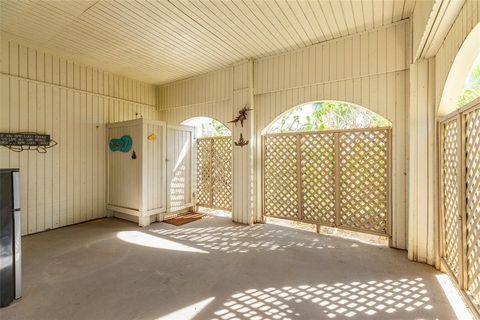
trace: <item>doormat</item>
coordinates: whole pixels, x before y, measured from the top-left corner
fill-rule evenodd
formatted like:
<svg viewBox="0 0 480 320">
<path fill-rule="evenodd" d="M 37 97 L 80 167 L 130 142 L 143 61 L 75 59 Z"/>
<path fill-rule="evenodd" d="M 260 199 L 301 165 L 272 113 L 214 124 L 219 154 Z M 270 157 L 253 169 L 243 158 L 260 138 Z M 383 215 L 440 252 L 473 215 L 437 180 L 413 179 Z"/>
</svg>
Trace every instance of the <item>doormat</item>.
<svg viewBox="0 0 480 320">
<path fill-rule="evenodd" d="M 177 226 L 180 226 L 200 219 L 205 215 L 203 214 L 192 212 L 190 212 L 185 214 L 177 216 L 176 217 L 165 220 L 163 222 Z"/>
</svg>

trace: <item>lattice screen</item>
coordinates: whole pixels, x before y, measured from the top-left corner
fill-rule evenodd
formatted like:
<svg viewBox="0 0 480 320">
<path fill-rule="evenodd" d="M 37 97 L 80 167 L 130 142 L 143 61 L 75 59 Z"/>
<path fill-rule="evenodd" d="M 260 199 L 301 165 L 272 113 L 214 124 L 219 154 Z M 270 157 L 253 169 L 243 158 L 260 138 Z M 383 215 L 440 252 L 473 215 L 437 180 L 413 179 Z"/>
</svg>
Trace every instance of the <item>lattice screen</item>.
<svg viewBox="0 0 480 320">
<path fill-rule="evenodd" d="M 266 159 L 264 169 L 264 214 L 279 217 L 294 219 L 300 219 L 298 192 L 298 186 L 299 168 L 297 156 L 298 155 L 297 136 L 293 135 L 273 135 L 264 140 L 264 154 Z"/>
<path fill-rule="evenodd" d="M 203 138 L 197 139 L 197 204 L 204 207 L 228 210 L 232 210 L 232 146 L 231 137 L 213 137 L 211 138 Z"/>
<path fill-rule="evenodd" d="M 340 180 L 340 225 L 360 230 L 376 232 L 382 234 L 388 234 L 388 214 L 388 130 L 377 130 L 375 131 L 362 131 L 339 133 L 339 144 Z"/>
<path fill-rule="evenodd" d="M 300 136 L 301 142 L 301 176 L 302 216 L 303 220 L 315 222 L 320 222 L 326 225 L 334 225 L 336 221 L 335 210 L 335 163 L 334 136 L 330 134 L 305 134 Z"/>
<path fill-rule="evenodd" d="M 443 157 L 442 161 L 443 167 L 443 192 L 444 206 L 443 211 L 444 235 L 445 243 L 443 256 L 446 262 L 458 280 L 459 274 L 460 226 L 458 200 L 459 195 L 458 166 L 460 161 L 458 132 L 459 128 L 459 122 L 456 117 L 443 125 Z"/>
<path fill-rule="evenodd" d="M 231 137 L 225 138 L 216 138 L 212 139 L 212 182 L 213 186 L 212 191 L 212 206 L 215 208 L 219 208 L 227 210 L 232 210 L 232 146 Z"/>
<path fill-rule="evenodd" d="M 197 169 L 196 171 L 197 175 L 196 192 L 197 204 L 203 206 L 211 206 L 211 191 L 212 187 L 211 178 L 212 174 L 211 171 L 211 167 L 212 139 L 197 139 L 197 156 L 196 163 Z"/>
<path fill-rule="evenodd" d="M 389 147 L 390 129 L 359 129 L 337 132 L 295 133 L 264 135 L 264 196 L 263 213 L 267 216 L 291 219 L 385 235 L 389 234 Z"/>
<path fill-rule="evenodd" d="M 466 254 L 467 260 L 467 291 L 476 306 L 480 311 L 480 107 L 466 114 L 466 141 L 465 145 L 466 151 L 466 190 L 467 206 L 466 204 L 467 250 Z"/>
</svg>

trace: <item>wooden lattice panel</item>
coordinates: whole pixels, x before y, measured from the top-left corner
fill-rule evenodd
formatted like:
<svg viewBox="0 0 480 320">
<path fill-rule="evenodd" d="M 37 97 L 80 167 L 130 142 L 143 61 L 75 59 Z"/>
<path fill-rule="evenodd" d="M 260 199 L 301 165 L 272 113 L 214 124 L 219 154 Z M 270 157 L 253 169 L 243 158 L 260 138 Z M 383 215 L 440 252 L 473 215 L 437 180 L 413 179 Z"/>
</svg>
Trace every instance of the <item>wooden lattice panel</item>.
<svg viewBox="0 0 480 320">
<path fill-rule="evenodd" d="M 212 207 L 227 210 L 232 210 L 232 144 L 231 137 L 224 137 L 220 138 L 212 138 L 212 184 L 213 182 L 212 191 L 213 192 L 212 199 Z"/>
<path fill-rule="evenodd" d="M 467 292 L 471 297 L 473 302 L 480 311 L 480 108 L 469 112 L 466 116 L 466 141 L 465 145 L 466 151 L 466 188 L 467 206 L 466 204 L 467 250 L 466 254 L 467 260 Z"/>
<path fill-rule="evenodd" d="M 341 132 L 339 138 L 340 194 L 340 225 L 357 230 L 384 234 L 388 234 L 388 135 L 388 130 L 376 130 L 374 131 L 357 131 Z"/>
<path fill-rule="evenodd" d="M 333 134 L 329 133 L 314 133 L 310 134 L 301 134 L 301 171 L 302 219 L 306 221 L 319 222 L 326 225 L 334 225 L 336 220 L 335 211 L 335 149 L 334 151 L 335 138 Z"/>
<path fill-rule="evenodd" d="M 197 204 L 201 206 L 211 206 L 212 199 L 211 195 L 212 183 L 212 167 L 211 163 L 212 143 L 211 139 L 197 139 L 197 156 L 196 161 L 197 165 L 196 174 L 197 172 L 196 192 Z"/>
<path fill-rule="evenodd" d="M 381 129 L 371 130 L 359 129 L 355 130 L 320 132 L 275 134 L 264 136 L 263 163 L 264 186 L 263 190 L 264 196 L 263 213 L 267 216 L 297 220 L 385 235 L 389 235 L 389 172 L 390 150 L 389 145 L 390 129 Z"/>
<path fill-rule="evenodd" d="M 297 135 L 272 135 L 264 137 L 264 214 L 270 216 L 296 219 L 300 218 L 298 193 L 298 180 L 299 172 L 297 156 Z"/>
<path fill-rule="evenodd" d="M 444 252 L 443 257 L 451 270 L 458 279 L 459 276 L 459 270 L 460 226 L 458 200 L 459 195 L 458 170 L 458 166 L 460 161 L 459 152 L 459 143 L 458 134 L 459 126 L 457 118 L 443 124 L 443 157 L 442 161 L 443 167 L 443 192 L 444 206 L 443 211 L 444 237 Z"/>
</svg>

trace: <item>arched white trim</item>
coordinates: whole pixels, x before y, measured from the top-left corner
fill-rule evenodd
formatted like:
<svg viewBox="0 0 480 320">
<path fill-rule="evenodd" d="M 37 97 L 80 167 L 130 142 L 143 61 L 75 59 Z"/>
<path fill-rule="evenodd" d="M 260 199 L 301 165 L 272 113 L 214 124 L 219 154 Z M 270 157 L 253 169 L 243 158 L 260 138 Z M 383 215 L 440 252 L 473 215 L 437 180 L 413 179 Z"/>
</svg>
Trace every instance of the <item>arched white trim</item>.
<svg viewBox="0 0 480 320">
<path fill-rule="evenodd" d="M 468 76 L 470 70 L 476 58 L 480 53 L 480 22 L 472 30 L 463 43 L 459 50 L 449 71 L 437 112 L 439 116 L 444 116 L 454 111 L 458 108 L 457 103 L 464 87 L 465 80 Z"/>
<path fill-rule="evenodd" d="M 263 128 L 261 132 L 262 135 L 267 133 L 274 124 L 286 114 L 294 110 L 303 106 L 315 103 L 329 102 L 342 103 L 350 105 L 360 109 L 362 109 L 379 117 L 383 119 L 389 123 L 389 127 L 392 127 L 392 122 L 386 118 L 379 114 L 367 108 L 361 106 L 357 104 L 346 101 L 336 100 L 315 100 L 307 102 L 306 102 L 292 107 L 282 112 L 278 115 Z"/>
<path fill-rule="evenodd" d="M 227 131 L 227 135 L 225 136 L 231 136 L 232 134 L 232 132 L 223 122 L 212 117 L 206 116 L 196 116 L 183 120 L 181 123 L 182 125 L 195 126 L 190 123 L 192 122 L 199 119 L 207 119 L 214 120 L 218 122 L 224 126 Z M 197 137 L 200 137 L 201 132 L 197 132 Z M 197 128 L 196 126 L 196 130 L 199 130 L 198 126 Z"/>
</svg>

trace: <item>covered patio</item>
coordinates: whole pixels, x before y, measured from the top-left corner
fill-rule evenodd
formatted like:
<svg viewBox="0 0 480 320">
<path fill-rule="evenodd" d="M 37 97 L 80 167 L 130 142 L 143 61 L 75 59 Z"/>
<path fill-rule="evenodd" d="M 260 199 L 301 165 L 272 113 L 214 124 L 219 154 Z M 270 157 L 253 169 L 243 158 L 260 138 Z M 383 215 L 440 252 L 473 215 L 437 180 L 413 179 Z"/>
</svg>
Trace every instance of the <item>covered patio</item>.
<svg viewBox="0 0 480 320">
<path fill-rule="evenodd" d="M 0 0 L 0 320 L 235 319 L 476 319 L 480 317 L 480 0 L 24 0 Z"/>
<path fill-rule="evenodd" d="M 35 319 L 41 314 L 43 319 L 141 319 L 149 320 L 172 319 L 384 319 L 452 319 L 468 315 L 465 307 L 454 310 L 442 286 L 445 281 L 443 274 L 424 264 L 409 262 L 405 252 L 358 242 L 269 224 L 246 226 L 232 222 L 227 218 L 208 216 L 200 220 L 178 227 L 167 224 L 154 224 L 145 229 L 119 219 L 103 219 L 28 237 L 24 240 L 25 300 L 2 311 L 4 319 Z"/>
</svg>

